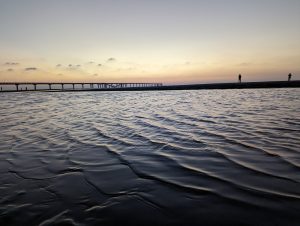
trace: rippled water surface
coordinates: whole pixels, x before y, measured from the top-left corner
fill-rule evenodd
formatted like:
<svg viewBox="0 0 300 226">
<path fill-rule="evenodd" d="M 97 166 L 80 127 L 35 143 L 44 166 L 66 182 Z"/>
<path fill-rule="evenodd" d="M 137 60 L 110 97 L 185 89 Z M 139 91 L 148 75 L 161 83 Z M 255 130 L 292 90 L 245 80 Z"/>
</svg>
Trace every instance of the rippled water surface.
<svg viewBox="0 0 300 226">
<path fill-rule="evenodd" d="M 0 225 L 300 225 L 300 89 L 255 89 L 251 90 L 220 90 L 133 92 L 20 93 L 0 93 Z"/>
</svg>

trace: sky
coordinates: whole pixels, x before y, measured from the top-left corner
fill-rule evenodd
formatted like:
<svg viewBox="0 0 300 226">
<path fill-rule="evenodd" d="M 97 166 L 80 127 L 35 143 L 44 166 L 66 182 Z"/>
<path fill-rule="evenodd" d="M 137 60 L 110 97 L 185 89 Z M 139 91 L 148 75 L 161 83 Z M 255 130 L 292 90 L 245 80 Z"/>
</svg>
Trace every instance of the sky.
<svg viewBox="0 0 300 226">
<path fill-rule="evenodd" d="M 243 81 L 286 80 L 288 73 L 293 73 L 293 79 L 300 79 L 300 0 L 294 0 L 50 0 L 0 0 L 0 82 L 33 82 L 162 82 L 168 84 L 178 84 L 224 82 L 232 82 L 237 80 L 237 75 L 242 74 Z"/>
</svg>

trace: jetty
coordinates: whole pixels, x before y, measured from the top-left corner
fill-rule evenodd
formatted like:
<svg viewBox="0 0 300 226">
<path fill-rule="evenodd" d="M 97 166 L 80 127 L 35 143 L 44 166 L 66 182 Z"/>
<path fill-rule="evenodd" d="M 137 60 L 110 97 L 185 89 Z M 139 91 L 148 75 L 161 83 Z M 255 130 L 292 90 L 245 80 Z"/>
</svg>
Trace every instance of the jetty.
<svg viewBox="0 0 300 226">
<path fill-rule="evenodd" d="M 1 92 L 9 92 L 32 91 L 78 91 L 103 90 L 116 89 L 137 88 L 143 88 L 158 87 L 164 85 L 161 83 L 99 83 L 69 82 L 0 82 Z"/>
<path fill-rule="evenodd" d="M 41 82 L 43 83 L 31 82 L 0 82 L 1 92 L 24 92 L 28 91 L 63 92 L 91 91 L 126 91 L 169 90 L 187 90 L 210 89 L 241 89 L 274 88 L 300 88 L 300 80 L 293 81 L 273 81 L 251 82 L 220 83 L 195 84 L 183 85 L 163 85 L 163 83 L 69 83 L 57 82 L 59 83 Z"/>
</svg>

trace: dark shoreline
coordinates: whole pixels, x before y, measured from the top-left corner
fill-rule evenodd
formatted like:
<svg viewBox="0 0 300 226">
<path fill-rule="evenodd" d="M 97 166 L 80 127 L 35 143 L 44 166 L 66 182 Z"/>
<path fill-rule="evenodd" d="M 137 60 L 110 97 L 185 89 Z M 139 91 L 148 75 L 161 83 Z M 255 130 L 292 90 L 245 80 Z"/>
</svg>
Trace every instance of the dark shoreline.
<svg viewBox="0 0 300 226">
<path fill-rule="evenodd" d="M 212 89 L 247 89 L 270 88 L 300 88 L 300 80 L 296 80 L 294 81 L 268 81 L 258 82 L 226 83 L 218 83 L 200 84 L 178 85 L 163 86 L 153 87 L 129 87 L 125 88 L 125 87 L 121 88 L 91 89 L 65 89 L 63 90 L 59 89 L 45 90 L 47 89 L 41 90 L 36 90 L 37 91 L 42 92 L 40 91 L 47 92 L 72 92 L 95 91 L 148 91 L 171 90 L 189 90 Z M 8 90 L 4 91 L 0 91 L 1 92 L 30 92 L 35 90 L 31 90 L 26 91 L 24 90 L 20 91 L 12 90 Z"/>
</svg>

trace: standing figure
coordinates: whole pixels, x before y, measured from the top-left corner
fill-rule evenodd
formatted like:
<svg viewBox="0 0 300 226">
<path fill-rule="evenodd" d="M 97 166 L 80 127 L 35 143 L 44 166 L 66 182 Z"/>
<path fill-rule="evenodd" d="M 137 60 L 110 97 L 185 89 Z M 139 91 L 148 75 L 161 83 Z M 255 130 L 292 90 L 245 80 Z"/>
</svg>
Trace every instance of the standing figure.
<svg viewBox="0 0 300 226">
<path fill-rule="evenodd" d="M 241 82 L 241 77 L 242 77 L 240 73 L 238 76 L 238 80 L 240 84 Z"/>
<path fill-rule="evenodd" d="M 290 81 L 292 76 L 292 74 L 290 72 L 288 75 L 288 81 Z"/>
</svg>

